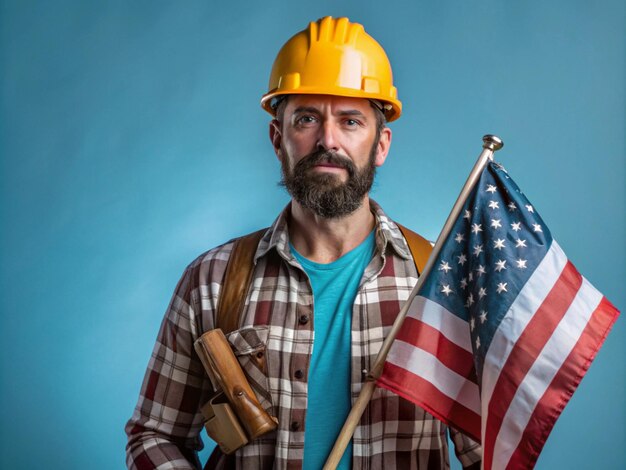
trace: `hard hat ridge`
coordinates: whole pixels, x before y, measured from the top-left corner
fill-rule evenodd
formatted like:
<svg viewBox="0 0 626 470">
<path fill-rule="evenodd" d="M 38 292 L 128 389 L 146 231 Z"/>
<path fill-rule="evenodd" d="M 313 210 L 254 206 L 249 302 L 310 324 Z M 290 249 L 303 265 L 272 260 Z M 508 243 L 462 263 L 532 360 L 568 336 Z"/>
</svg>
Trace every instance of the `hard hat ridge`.
<svg viewBox="0 0 626 470">
<path fill-rule="evenodd" d="M 335 19 L 334 21 L 331 16 L 322 18 L 316 22 L 309 23 L 309 36 L 311 42 L 318 41 L 323 41 L 332 42 L 338 44 L 344 43 L 354 45 L 358 34 L 364 31 L 363 25 L 356 23 L 350 23 L 348 18 L 344 17 Z"/>
<path fill-rule="evenodd" d="M 400 117 L 402 105 L 397 96 L 397 91 L 393 84 L 391 66 L 383 49 L 372 37 L 367 34 L 361 24 L 350 22 L 348 18 L 339 18 L 325 17 L 309 24 L 308 28 L 298 33 L 286 42 L 279 52 L 273 64 L 268 90 L 261 100 L 261 106 L 274 116 L 275 112 L 271 104 L 279 97 L 290 94 L 319 94 L 363 98 L 377 101 L 382 103 L 387 120 L 392 121 Z"/>
</svg>

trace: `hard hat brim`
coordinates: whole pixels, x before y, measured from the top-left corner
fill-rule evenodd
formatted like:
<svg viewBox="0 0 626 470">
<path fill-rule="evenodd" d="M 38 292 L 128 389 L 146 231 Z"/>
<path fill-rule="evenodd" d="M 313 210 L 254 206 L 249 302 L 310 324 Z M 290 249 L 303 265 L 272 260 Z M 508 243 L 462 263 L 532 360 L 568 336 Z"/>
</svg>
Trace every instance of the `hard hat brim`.
<svg viewBox="0 0 626 470">
<path fill-rule="evenodd" d="M 400 118 L 402 111 L 402 103 L 398 100 L 390 100 L 389 97 L 381 94 L 364 94 L 362 90 L 346 89 L 320 90 L 319 88 L 309 89 L 303 87 L 296 90 L 273 90 L 264 95 L 261 99 L 261 103 L 262 108 L 274 117 L 276 116 L 276 111 L 272 104 L 273 99 L 282 96 L 303 94 L 301 95 L 325 95 L 364 99 L 377 101 L 383 103 L 384 108 L 383 112 L 388 123 Z"/>
</svg>

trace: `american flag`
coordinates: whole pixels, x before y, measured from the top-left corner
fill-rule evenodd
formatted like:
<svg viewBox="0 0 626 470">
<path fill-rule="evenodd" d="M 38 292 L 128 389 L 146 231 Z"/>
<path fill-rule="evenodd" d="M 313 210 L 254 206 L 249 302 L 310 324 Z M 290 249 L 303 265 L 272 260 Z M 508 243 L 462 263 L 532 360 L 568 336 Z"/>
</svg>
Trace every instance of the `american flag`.
<svg viewBox="0 0 626 470">
<path fill-rule="evenodd" d="M 481 442 L 483 447 L 483 469 L 528 468 L 533 466 L 555 422 L 588 368 L 618 315 L 617 309 L 583 277 L 569 261 L 534 208 L 500 165 L 492 162 L 487 165 L 473 190 L 421 289 L 412 302 L 399 333 L 391 348 L 378 384 L 412 401 L 443 421 Z"/>
</svg>

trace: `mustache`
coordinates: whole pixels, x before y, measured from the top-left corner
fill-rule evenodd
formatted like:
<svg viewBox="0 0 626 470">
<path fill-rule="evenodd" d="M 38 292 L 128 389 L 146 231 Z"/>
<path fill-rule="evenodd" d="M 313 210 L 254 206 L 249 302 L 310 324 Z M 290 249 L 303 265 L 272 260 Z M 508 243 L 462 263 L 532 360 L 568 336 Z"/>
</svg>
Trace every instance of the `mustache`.
<svg viewBox="0 0 626 470">
<path fill-rule="evenodd" d="M 299 174 L 321 163 L 327 163 L 347 170 L 350 176 L 354 175 L 356 171 L 356 168 L 354 164 L 349 158 L 335 152 L 322 149 L 311 153 L 302 158 L 294 167 L 294 171 Z"/>
</svg>

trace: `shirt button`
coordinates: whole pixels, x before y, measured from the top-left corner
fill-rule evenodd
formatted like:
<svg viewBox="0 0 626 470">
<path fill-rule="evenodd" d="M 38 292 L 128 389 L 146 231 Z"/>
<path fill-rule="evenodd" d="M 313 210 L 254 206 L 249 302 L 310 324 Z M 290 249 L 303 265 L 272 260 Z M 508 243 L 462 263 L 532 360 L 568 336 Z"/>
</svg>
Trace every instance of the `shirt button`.
<svg viewBox="0 0 626 470">
<path fill-rule="evenodd" d="M 304 325 L 308 323 L 309 321 L 309 316 L 305 314 L 301 314 L 299 318 L 299 323 L 302 325 Z"/>
<path fill-rule="evenodd" d="M 293 431 L 297 431 L 300 427 L 300 423 L 297 421 L 293 421 L 290 426 L 290 429 Z"/>
<path fill-rule="evenodd" d="M 297 370 L 296 370 L 294 374 L 295 378 L 300 379 L 302 379 L 304 377 L 304 373 L 303 370 L 299 369 Z"/>
</svg>

